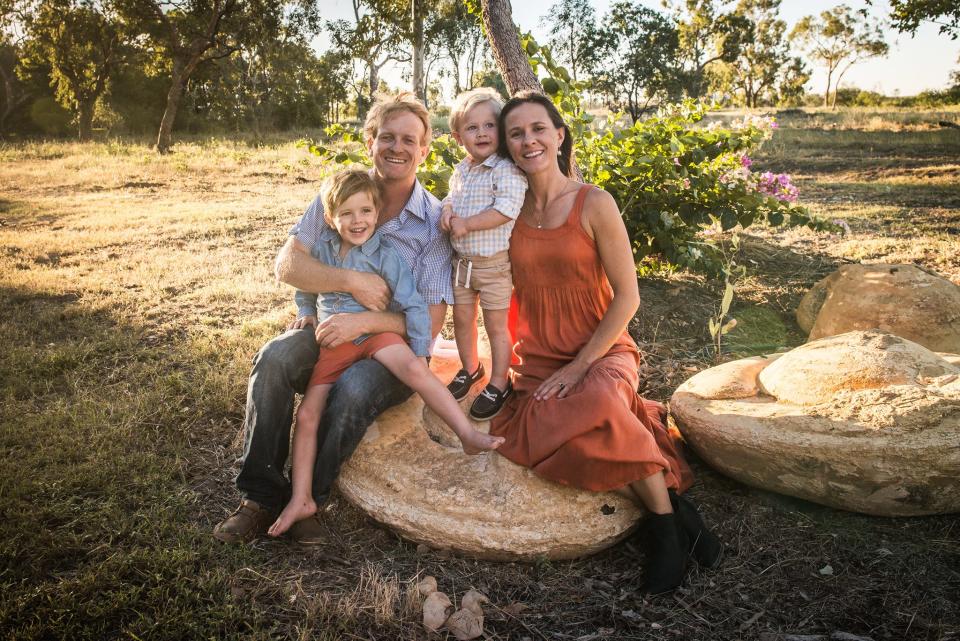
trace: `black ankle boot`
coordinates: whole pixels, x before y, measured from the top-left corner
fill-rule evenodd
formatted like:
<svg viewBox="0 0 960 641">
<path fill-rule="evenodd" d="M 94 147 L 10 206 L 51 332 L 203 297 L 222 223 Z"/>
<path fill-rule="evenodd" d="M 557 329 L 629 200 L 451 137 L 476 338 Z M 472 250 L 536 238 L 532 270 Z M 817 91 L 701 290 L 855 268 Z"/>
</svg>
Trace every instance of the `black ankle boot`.
<svg viewBox="0 0 960 641">
<path fill-rule="evenodd" d="M 644 567 L 644 582 L 641 590 L 649 594 L 654 595 L 671 591 L 680 585 L 685 573 L 687 556 L 684 536 L 673 513 L 668 514 L 652 514 L 645 519 L 644 528 L 646 563 Z"/>
<path fill-rule="evenodd" d="M 671 489 L 669 493 L 671 502 L 680 528 L 684 533 L 688 542 L 688 549 L 694 558 L 703 568 L 714 568 L 719 565 L 723 550 L 723 546 L 719 538 L 706 527 L 694 503 Z"/>
</svg>

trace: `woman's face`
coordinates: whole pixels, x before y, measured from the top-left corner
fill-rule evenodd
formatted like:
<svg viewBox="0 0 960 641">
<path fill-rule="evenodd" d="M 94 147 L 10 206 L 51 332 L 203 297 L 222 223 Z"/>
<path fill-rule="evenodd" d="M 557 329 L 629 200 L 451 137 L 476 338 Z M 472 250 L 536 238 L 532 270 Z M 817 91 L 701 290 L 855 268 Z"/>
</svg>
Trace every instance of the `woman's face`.
<svg viewBox="0 0 960 641">
<path fill-rule="evenodd" d="M 564 130 L 554 126 L 546 109 L 537 103 L 523 103 L 509 112 L 504 121 L 505 134 L 508 150 L 516 165 L 527 174 L 531 174 L 559 168 L 557 158 L 559 149 L 564 137 Z"/>
</svg>

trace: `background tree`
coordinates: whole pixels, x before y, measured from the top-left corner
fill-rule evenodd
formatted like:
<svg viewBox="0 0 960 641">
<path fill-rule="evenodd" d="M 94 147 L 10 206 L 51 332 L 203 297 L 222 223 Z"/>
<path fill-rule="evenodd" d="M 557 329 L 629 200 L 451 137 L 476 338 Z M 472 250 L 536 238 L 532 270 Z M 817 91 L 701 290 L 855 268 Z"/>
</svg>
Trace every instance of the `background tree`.
<svg viewBox="0 0 960 641">
<path fill-rule="evenodd" d="M 839 86 L 843 76 L 854 64 L 870 58 L 887 54 L 889 48 L 883 37 L 880 21 L 870 18 L 866 9 L 854 10 L 845 4 L 820 13 L 819 17 L 806 16 L 796 24 L 790 35 L 791 40 L 811 58 L 826 67 L 827 73 L 823 106 L 836 105 L 835 89 Z M 834 93 L 831 101 L 831 89 Z"/>
<path fill-rule="evenodd" d="M 479 16 L 471 12 L 465 3 L 455 0 L 442 4 L 433 28 L 435 33 L 432 37 L 438 50 L 448 61 L 447 73 L 453 80 L 455 94 L 475 87 L 474 76 L 477 71 L 477 64 L 486 49 L 486 41 Z"/>
<path fill-rule="evenodd" d="M 48 65 L 50 69 L 50 85 L 54 87 L 56 100 L 72 113 L 77 123 L 79 140 L 88 140 L 91 136 L 93 119 L 97 102 L 106 90 L 108 81 L 120 58 L 121 40 L 119 25 L 107 4 L 94 4 L 91 0 L 41 0 L 29 14 L 26 29 L 30 39 L 25 41 L 23 64 L 29 66 Z"/>
<path fill-rule="evenodd" d="M 494 58 L 511 95 L 523 90 L 532 90 L 543 93 L 543 88 L 532 68 L 525 52 L 521 46 L 517 29 L 513 21 L 509 0 L 481 0 L 483 21 Z"/>
<path fill-rule="evenodd" d="M 409 14 L 396 4 L 374 0 L 351 0 L 354 16 L 354 23 L 342 19 L 328 24 L 328 31 L 335 46 L 341 53 L 359 61 L 362 65 L 365 78 L 364 89 L 357 92 L 356 100 L 358 117 L 363 118 L 368 108 L 372 104 L 380 83 L 380 72 L 389 62 L 410 62 L 411 56 L 403 51 L 409 29 Z"/>
<path fill-rule="evenodd" d="M 892 25 L 902 32 L 914 34 L 922 22 L 929 21 L 939 25 L 940 33 L 949 35 L 955 40 L 960 34 L 960 4 L 955 0 L 890 0 Z"/>
<path fill-rule="evenodd" d="M 749 20 L 754 37 L 741 45 L 740 55 L 727 65 L 730 71 L 733 88 L 742 93 L 745 105 L 752 108 L 758 106 L 760 101 L 765 98 L 769 101 L 775 100 L 778 81 L 784 76 L 790 61 L 789 44 L 786 38 L 786 23 L 778 17 L 781 1 L 777 0 L 740 0 L 736 6 L 735 14 Z"/>
<path fill-rule="evenodd" d="M 685 88 L 687 95 L 696 99 L 702 96 L 707 85 L 708 67 L 715 63 L 730 63 L 739 58 L 742 48 L 754 38 L 752 24 L 744 17 L 733 12 L 721 13 L 722 2 L 715 0 L 664 0 L 664 4 L 671 9 L 678 30 L 680 59 L 684 67 Z"/>
<path fill-rule="evenodd" d="M 603 26 L 591 31 L 584 43 L 583 62 L 585 70 L 590 74 L 590 83 L 593 89 L 603 95 L 606 103 L 611 109 L 626 111 L 636 121 L 649 107 L 651 102 L 680 98 L 682 71 L 677 65 L 679 42 L 677 29 L 667 17 L 636 2 L 621 0 L 612 5 L 602 21 Z"/>
<path fill-rule="evenodd" d="M 541 18 L 541 25 L 548 27 L 548 43 L 557 59 L 569 70 L 575 82 L 578 78 L 578 73 L 583 67 L 583 59 L 586 53 L 585 46 L 596 29 L 596 12 L 587 0 L 559 0 L 549 8 L 548 15 Z"/>
</svg>

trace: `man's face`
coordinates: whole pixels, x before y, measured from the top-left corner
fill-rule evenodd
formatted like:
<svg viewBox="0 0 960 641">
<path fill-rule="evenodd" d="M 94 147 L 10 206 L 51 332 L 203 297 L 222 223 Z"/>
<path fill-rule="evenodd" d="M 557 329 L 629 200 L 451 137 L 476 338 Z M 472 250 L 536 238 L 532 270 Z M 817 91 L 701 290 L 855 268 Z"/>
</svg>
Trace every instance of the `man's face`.
<svg viewBox="0 0 960 641">
<path fill-rule="evenodd" d="M 386 181 L 407 181 L 413 179 L 419 165 L 427 155 L 428 146 L 425 142 L 425 127 L 418 117 L 412 113 L 403 111 L 389 116 L 380 126 L 375 138 L 367 138 L 367 147 L 378 177 Z"/>
</svg>

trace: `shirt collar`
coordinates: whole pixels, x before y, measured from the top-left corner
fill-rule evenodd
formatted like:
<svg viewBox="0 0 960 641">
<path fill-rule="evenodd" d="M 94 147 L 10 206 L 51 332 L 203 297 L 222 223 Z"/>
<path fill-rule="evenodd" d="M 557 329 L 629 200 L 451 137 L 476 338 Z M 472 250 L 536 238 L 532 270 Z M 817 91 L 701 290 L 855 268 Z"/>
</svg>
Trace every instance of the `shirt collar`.
<svg viewBox="0 0 960 641">
<path fill-rule="evenodd" d="M 416 179 L 413 190 L 410 197 L 401 212 L 401 217 L 406 212 L 412 214 L 423 221 L 427 220 L 427 204 L 426 191 L 418 179 Z"/>
<path fill-rule="evenodd" d="M 321 239 L 325 242 L 330 245 L 334 255 L 338 255 L 341 247 L 341 237 L 332 227 L 328 226 L 321 234 Z M 360 248 L 365 255 L 369 256 L 376 252 L 380 246 L 380 231 L 378 228 L 374 233 Z"/>
</svg>

